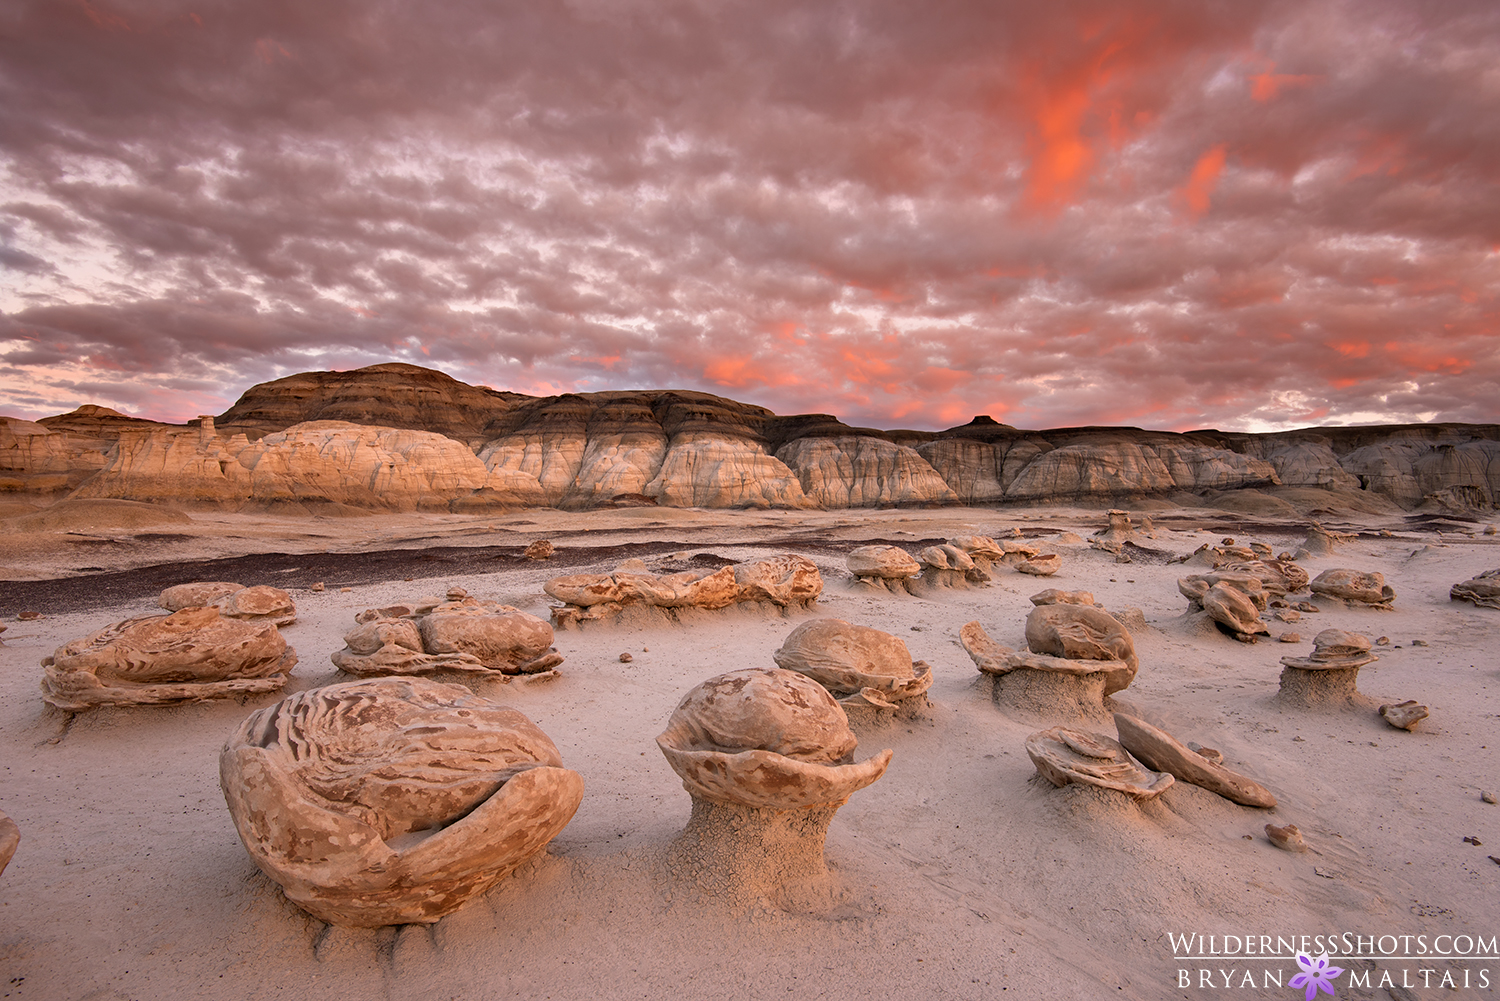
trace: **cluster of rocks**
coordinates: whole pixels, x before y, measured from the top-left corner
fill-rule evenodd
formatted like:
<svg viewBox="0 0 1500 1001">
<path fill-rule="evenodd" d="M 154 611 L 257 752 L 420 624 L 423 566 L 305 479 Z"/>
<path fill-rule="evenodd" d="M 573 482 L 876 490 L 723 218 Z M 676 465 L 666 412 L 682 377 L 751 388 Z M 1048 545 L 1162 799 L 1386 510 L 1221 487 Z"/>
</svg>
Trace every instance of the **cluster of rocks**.
<svg viewBox="0 0 1500 1001">
<path fill-rule="evenodd" d="M 563 659 L 553 646 L 554 631 L 546 621 L 508 605 L 470 597 L 463 589 L 453 588 L 444 599 L 424 598 L 412 604 L 365 610 L 356 616 L 356 626 L 344 636 L 345 648 L 330 655 L 333 663 L 345 672 L 358 676 L 427 674 L 442 671 L 460 671 L 507 680 L 516 675 L 538 680 L 554 677 Z"/>
<path fill-rule="evenodd" d="M 846 555 L 846 567 L 859 585 L 915 594 L 923 594 L 937 588 L 961 587 L 990 582 L 998 566 L 1009 566 L 1017 572 L 1038 576 L 1052 576 L 1061 567 L 1061 557 L 1054 553 L 1043 554 L 1039 547 L 1014 539 L 997 540 L 988 536 L 971 535 L 951 538 L 943 544 L 922 549 L 914 559 L 906 550 L 893 545 L 879 544 L 856 547 Z"/>
<path fill-rule="evenodd" d="M 543 584 L 546 593 L 564 604 L 551 610 L 554 624 L 561 628 L 602 621 L 618 621 L 623 614 L 648 610 L 675 622 L 683 611 L 693 609 L 722 609 L 736 604 L 753 603 L 780 610 L 800 610 L 812 604 L 823 591 L 823 581 L 815 563 L 791 553 L 756 561 L 735 564 L 712 571 L 689 571 L 660 575 L 649 573 L 639 560 L 606 574 L 573 574 L 554 578 Z"/>
</svg>

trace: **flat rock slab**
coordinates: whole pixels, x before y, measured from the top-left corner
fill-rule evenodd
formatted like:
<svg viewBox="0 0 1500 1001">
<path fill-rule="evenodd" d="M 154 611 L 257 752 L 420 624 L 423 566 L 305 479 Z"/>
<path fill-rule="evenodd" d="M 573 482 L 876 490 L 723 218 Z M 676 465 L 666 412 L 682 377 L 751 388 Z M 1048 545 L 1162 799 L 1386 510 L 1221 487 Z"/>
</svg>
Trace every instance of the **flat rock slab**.
<svg viewBox="0 0 1500 1001">
<path fill-rule="evenodd" d="M 1262 785 L 1219 764 L 1189 748 L 1164 731 L 1138 718 L 1121 713 L 1114 713 L 1114 719 L 1121 744 L 1145 765 L 1211 791 L 1243 805 L 1266 808 L 1274 807 L 1277 801 L 1274 795 Z"/>
<path fill-rule="evenodd" d="M 1026 751 L 1040 774 L 1058 787 L 1074 783 L 1083 783 L 1123 792 L 1139 800 L 1151 799 L 1159 795 L 1174 783 L 1173 775 L 1150 771 L 1134 761 L 1119 742 L 1104 735 L 1061 727 L 1054 728 L 1030 734 L 1025 743 Z"/>
<path fill-rule="evenodd" d="M 1470 602 L 1477 606 L 1500 609 L 1500 568 L 1484 572 L 1469 580 L 1455 585 L 1450 589 L 1450 599 Z"/>
</svg>

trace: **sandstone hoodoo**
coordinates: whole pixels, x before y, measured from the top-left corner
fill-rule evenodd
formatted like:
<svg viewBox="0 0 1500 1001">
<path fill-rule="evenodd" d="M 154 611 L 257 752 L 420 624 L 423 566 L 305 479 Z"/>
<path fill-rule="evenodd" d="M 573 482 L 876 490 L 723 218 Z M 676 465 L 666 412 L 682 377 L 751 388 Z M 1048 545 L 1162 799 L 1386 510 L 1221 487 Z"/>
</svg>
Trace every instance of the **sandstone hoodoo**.
<svg viewBox="0 0 1500 1001">
<path fill-rule="evenodd" d="M 1307 658 L 1286 657 L 1281 659 L 1283 667 L 1280 681 L 1279 698 L 1282 704 L 1309 710 L 1349 708 L 1372 708 L 1374 703 L 1356 690 L 1358 668 L 1380 659 L 1372 653 L 1370 640 L 1361 634 L 1335 629 L 1326 629 L 1314 636 L 1314 652 Z"/>
<path fill-rule="evenodd" d="M 750 903 L 762 897 L 785 909 L 811 909 L 828 900 L 832 884 L 823 852 L 828 829 L 839 807 L 854 793 L 881 778 L 894 754 L 888 749 L 858 764 L 852 760 L 858 743 L 839 704 L 822 685 L 801 674 L 781 669 L 746 669 L 714 677 L 691 690 L 677 706 L 656 743 L 692 798 L 692 814 L 671 852 L 673 869 L 679 876 L 726 898 Z"/>
<path fill-rule="evenodd" d="M 1450 600 L 1472 602 L 1475 606 L 1500 609 L 1500 569 L 1486 571 L 1467 581 L 1454 585 L 1450 591 Z"/>
<path fill-rule="evenodd" d="M 329 924 L 362 927 L 435 922 L 492 887 L 566 827 L 582 799 L 583 780 L 564 766 L 553 742 L 523 714 L 457 687 L 420 679 L 384 678 L 302 691 L 249 717 L 227 741 L 220 756 L 220 781 L 234 824 L 252 860 L 300 907 Z"/>
<path fill-rule="evenodd" d="M 37 422 L 0 418 L 0 489 L 46 504 L 63 497 L 121 499 L 213 508 L 332 512 L 356 509 L 474 512 L 532 506 L 584 509 L 634 503 L 681 507 L 800 509 L 968 504 L 1114 502 L 1146 496 L 1198 495 L 1231 509 L 1277 513 L 1308 511 L 1490 506 L 1500 493 L 1500 427 L 1490 425 L 1325 429 L 1261 435 L 1206 431 L 1178 434 L 1123 427 L 1025 431 L 999 424 L 972 423 L 942 431 L 889 431 L 851 427 L 828 415 L 777 415 L 763 408 L 689 390 L 619 391 L 538 398 L 466 385 L 436 371 L 392 363 L 348 372 L 303 373 L 253 387 L 227 412 L 184 427 L 139 420 L 94 407 Z M 1118 509 L 1096 543 L 1117 552 L 1150 531 Z M 1305 547 L 1318 554 L 1338 536 L 1314 530 Z"/>
<path fill-rule="evenodd" d="M 410 605 L 367 610 L 356 616 L 356 627 L 344 635 L 345 648 L 330 655 L 333 663 L 346 673 L 363 676 L 408 675 L 455 671 L 505 680 L 516 675 L 530 681 L 551 680 L 563 658 L 553 647 L 554 631 L 546 621 L 508 605 L 472 598 L 459 591 L 446 601 L 426 600 Z"/>
<path fill-rule="evenodd" d="M 1118 791 L 1138 800 L 1153 799 L 1172 786 L 1174 779 L 1171 774 L 1154 772 L 1141 766 L 1117 741 L 1105 735 L 1063 727 L 1054 728 L 1030 734 L 1025 743 L 1025 749 L 1040 775 L 1059 788 L 1076 783 Z"/>
<path fill-rule="evenodd" d="M 43 660 L 42 697 L 51 705 L 71 712 L 103 705 L 163 705 L 276 691 L 285 686 L 298 657 L 273 624 L 225 619 L 215 607 L 191 607 L 166 615 L 146 616 L 115 623 L 84 638 L 68 643 Z"/>
<path fill-rule="evenodd" d="M 1120 744 L 1148 768 L 1169 773 L 1177 779 L 1199 786 L 1240 804 L 1260 808 L 1270 808 L 1276 805 L 1276 797 L 1261 784 L 1222 765 L 1222 755 L 1217 752 L 1197 751 L 1181 743 L 1170 734 L 1136 717 L 1116 712 L 1114 716 Z"/>
<path fill-rule="evenodd" d="M 924 661 L 913 662 L 905 643 L 891 634 L 831 618 L 811 620 L 797 627 L 772 656 L 778 667 L 808 676 L 829 690 L 844 706 L 859 705 L 888 709 L 926 701 L 920 699 L 932 685 L 932 670 Z"/>
<path fill-rule="evenodd" d="M 1137 672 L 1138 662 L 1129 632 L 1116 618 L 1097 606 L 1068 603 L 1049 603 L 1034 607 L 1025 624 L 1029 651 L 1015 651 L 994 641 L 977 621 L 962 626 L 959 640 L 981 673 L 993 678 L 992 698 L 1000 707 L 1053 718 L 1107 721 L 1103 698 L 1128 687 Z"/>
<path fill-rule="evenodd" d="M 241 584 L 229 582 L 195 582 L 166 588 L 160 595 L 158 603 L 161 607 L 173 612 L 193 607 L 214 607 L 225 617 L 250 622 L 268 622 L 277 626 L 284 626 L 295 622 L 297 613 L 294 601 L 286 591 L 266 585 L 247 587 Z"/>
<path fill-rule="evenodd" d="M 560 629 L 593 622 L 618 621 L 640 613 L 679 622 L 683 613 L 693 610 L 716 610 L 742 603 L 782 613 L 811 607 L 823 590 L 822 577 L 813 561 L 791 553 L 774 557 L 726 566 L 712 572 L 690 571 L 658 575 L 640 569 L 623 567 L 609 574 L 576 574 L 553 578 L 542 586 L 547 594 L 565 604 L 552 610 L 553 621 Z"/>
<path fill-rule="evenodd" d="M 922 574 L 922 566 L 903 549 L 890 545 L 870 545 L 857 547 L 846 555 L 846 567 L 859 583 L 889 589 L 900 586 L 900 582 Z"/>
</svg>

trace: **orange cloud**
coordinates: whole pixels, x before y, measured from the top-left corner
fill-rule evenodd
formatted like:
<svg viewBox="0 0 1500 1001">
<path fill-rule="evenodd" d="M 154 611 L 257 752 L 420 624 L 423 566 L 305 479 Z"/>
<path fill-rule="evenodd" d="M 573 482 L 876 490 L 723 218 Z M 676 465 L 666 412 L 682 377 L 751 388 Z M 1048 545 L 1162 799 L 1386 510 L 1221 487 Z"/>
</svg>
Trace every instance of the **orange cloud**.
<svg viewBox="0 0 1500 1001">
<path fill-rule="evenodd" d="M 1277 97 L 1282 87 L 1292 87 L 1307 86 L 1319 81 L 1323 77 L 1316 75 L 1274 74 L 1275 63 L 1271 63 L 1265 72 L 1248 76 L 1252 84 L 1251 97 L 1258 102 L 1267 102 Z"/>
<path fill-rule="evenodd" d="M 1180 189 L 1192 215 L 1196 217 L 1207 211 L 1212 193 L 1216 186 L 1225 163 L 1227 154 L 1227 144 L 1220 143 L 1203 154 L 1198 160 L 1186 184 Z"/>
<path fill-rule="evenodd" d="M 1365 358 L 1369 356 L 1370 344 L 1366 341 L 1353 341 L 1349 342 L 1335 342 L 1327 345 L 1346 358 Z"/>
<path fill-rule="evenodd" d="M 112 31 L 131 31 L 130 25 L 122 15 L 108 11 L 102 10 L 89 2 L 89 0 L 78 0 L 78 4 L 94 25 L 101 30 Z"/>
</svg>

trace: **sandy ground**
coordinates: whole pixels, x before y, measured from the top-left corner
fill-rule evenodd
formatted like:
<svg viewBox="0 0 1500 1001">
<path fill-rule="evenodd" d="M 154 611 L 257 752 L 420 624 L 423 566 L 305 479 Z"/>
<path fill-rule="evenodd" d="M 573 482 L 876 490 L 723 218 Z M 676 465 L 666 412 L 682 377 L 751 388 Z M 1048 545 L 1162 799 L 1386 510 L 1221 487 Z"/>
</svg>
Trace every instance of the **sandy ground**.
<svg viewBox="0 0 1500 1001">
<path fill-rule="evenodd" d="M 587 784 L 580 812 L 548 849 L 491 892 L 435 925 L 354 931 L 328 927 L 291 906 L 242 849 L 217 784 L 217 752 L 232 728 L 275 696 L 159 709 L 105 709 L 70 717 L 41 702 L 39 661 L 59 645 L 119 619 L 154 611 L 152 596 L 90 603 L 88 577 L 77 580 L 81 608 L 17 622 L 15 601 L 0 604 L 0 806 L 21 828 L 22 844 L 0 880 L 0 997 L 41 999 L 432 998 L 1164 998 L 1301 996 L 1283 983 L 1298 969 L 1290 957 L 1191 959 L 1173 936 L 1305 936 L 1424 936 L 1427 950 L 1444 934 L 1494 940 L 1500 916 L 1500 807 L 1481 802 L 1481 790 L 1500 791 L 1500 613 L 1449 601 L 1449 586 L 1500 564 L 1497 537 L 1413 530 L 1398 517 L 1370 521 L 1392 537 L 1365 536 L 1302 564 L 1314 575 L 1333 566 L 1382 571 L 1399 594 L 1392 612 L 1325 603 L 1294 626 L 1303 642 L 1244 644 L 1192 625 L 1174 582 L 1192 567 L 1117 562 L 1058 533 L 1090 534 L 1105 523 L 1101 511 L 955 509 L 925 512 L 527 512 L 495 518 L 407 515 L 318 522 L 194 514 L 192 523 L 11 536 L 0 577 L 31 580 L 213 557 L 513 545 L 551 537 L 577 567 L 612 568 L 622 545 L 681 544 L 646 561 L 707 552 L 737 560 L 791 550 L 818 562 L 827 586 L 815 609 L 790 619 L 727 612 L 686 627 L 595 628 L 558 634 L 563 676 L 542 686 L 478 685 L 536 720 Z M 885 778 L 853 796 L 831 825 L 827 851 L 842 897 L 822 913 L 791 914 L 706 896 L 667 867 L 664 850 L 687 820 L 691 801 L 653 743 L 683 692 L 717 672 L 763 665 L 799 620 L 828 615 L 894 632 L 935 671 L 930 706 L 918 723 L 859 722 L 860 759 L 891 747 L 896 755 Z M 1001 709 L 957 642 L 959 626 L 977 618 L 999 642 L 1022 647 L 1028 596 L 1049 586 L 1089 590 L 1109 609 L 1142 608 L 1149 627 L 1135 636 L 1141 673 L 1114 701 L 1178 735 L 1225 751 L 1226 763 L 1269 786 L 1281 801 L 1273 811 L 1249 809 L 1180 781 L 1153 803 L 1041 781 L 1022 747 L 1027 735 L 1056 722 Z M 1064 556 L 1060 575 L 1046 582 L 1001 569 L 992 584 L 926 598 L 860 591 L 843 569 L 842 552 L 862 539 L 925 539 L 1017 528 Z M 546 616 L 542 584 L 557 565 L 508 563 L 492 574 L 410 563 L 402 576 L 313 593 L 290 577 L 241 582 L 292 585 L 301 617 L 284 632 L 301 657 L 289 691 L 347 680 L 328 660 L 359 610 L 460 586 Z M 1360 691 L 1385 701 L 1419 698 L 1433 713 L 1415 732 L 1395 731 L 1370 711 L 1285 711 L 1276 700 L 1280 656 L 1308 654 L 1315 632 L 1330 626 L 1391 640 L 1359 675 Z M 1341 962 L 1371 975 L 1371 990 L 1338 983 L 1339 997 L 1492 997 L 1500 980 L 1500 958 L 1424 959 L 1415 937 L 1384 959 Z M 1155 512 L 1158 548 L 1183 554 L 1227 534 L 1286 550 L 1304 538 L 1303 526 L 1196 509 Z M 1313 850 L 1297 856 L 1274 848 L 1261 832 L 1266 822 L 1299 824 Z"/>
</svg>

